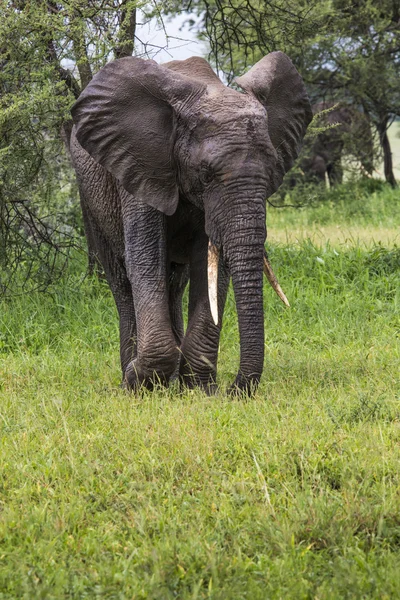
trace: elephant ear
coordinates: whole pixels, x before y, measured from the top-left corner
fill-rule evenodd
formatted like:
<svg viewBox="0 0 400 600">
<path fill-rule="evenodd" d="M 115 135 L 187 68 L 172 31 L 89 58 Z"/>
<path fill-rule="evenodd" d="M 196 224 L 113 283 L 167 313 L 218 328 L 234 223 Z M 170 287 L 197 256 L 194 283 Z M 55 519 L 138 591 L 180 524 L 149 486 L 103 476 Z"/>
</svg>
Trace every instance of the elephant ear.
<svg viewBox="0 0 400 600">
<path fill-rule="evenodd" d="M 178 190 L 173 158 L 174 136 L 174 116 L 183 104 L 203 91 L 204 86 L 158 65 L 155 61 L 131 57 L 126 57 L 108 64 L 100 70 L 88 85 L 72 108 L 72 114 L 76 129 L 76 137 L 83 148 L 98 162 L 117 178 L 126 190 L 139 199 L 168 215 L 174 214 L 178 201 Z"/>
<path fill-rule="evenodd" d="M 302 142 L 308 126 L 312 119 L 312 110 L 303 80 L 289 58 L 281 51 L 270 53 L 253 66 L 246 74 L 234 80 L 243 90 L 257 98 L 267 111 L 268 117 L 268 129 L 271 141 L 277 153 L 277 172 L 275 173 L 273 185 L 275 191 L 281 183 L 284 175 L 293 165 L 300 151 Z"/>
</svg>

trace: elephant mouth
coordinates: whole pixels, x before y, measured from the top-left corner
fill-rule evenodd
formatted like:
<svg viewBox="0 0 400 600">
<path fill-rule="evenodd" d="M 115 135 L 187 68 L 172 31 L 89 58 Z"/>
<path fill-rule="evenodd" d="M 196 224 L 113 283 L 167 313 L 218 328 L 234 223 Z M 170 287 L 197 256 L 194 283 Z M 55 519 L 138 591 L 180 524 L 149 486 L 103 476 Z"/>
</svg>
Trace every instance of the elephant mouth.
<svg viewBox="0 0 400 600">
<path fill-rule="evenodd" d="M 218 325 L 218 268 L 220 252 L 216 245 L 213 244 L 210 239 L 208 247 L 208 263 L 207 267 L 208 279 L 208 295 L 211 314 L 215 325 Z M 266 252 L 264 248 L 263 268 L 264 273 L 269 283 L 280 299 L 287 307 L 290 307 L 289 302 L 280 285 L 274 273 Z"/>
</svg>

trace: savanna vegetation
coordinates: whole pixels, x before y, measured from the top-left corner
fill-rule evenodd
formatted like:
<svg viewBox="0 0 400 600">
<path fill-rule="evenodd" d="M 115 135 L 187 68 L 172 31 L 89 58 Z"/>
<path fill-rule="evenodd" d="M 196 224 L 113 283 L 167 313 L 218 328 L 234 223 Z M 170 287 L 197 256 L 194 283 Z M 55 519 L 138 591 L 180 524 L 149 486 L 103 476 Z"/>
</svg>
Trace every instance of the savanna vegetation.
<svg viewBox="0 0 400 600">
<path fill-rule="evenodd" d="M 400 115 L 399 76 L 399 2 L 346 1 L 244 2 L 233 0 L 147 5 L 129 0 L 30 2 L 1 2 L 0 8 L 0 598 L 152 598 L 156 599 L 391 598 L 400 597 L 400 374 L 400 193 L 396 185 L 400 139 L 392 123 Z M 329 190 L 322 186 L 289 187 L 272 199 L 267 216 L 269 257 L 292 308 L 286 309 L 265 285 L 265 371 L 257 394 L 249 400 L 228 398 L 223 392 L 236 373 L 239 350 L 234 298 L 229 293 L 219 356 L 219 394 L 211 399 L 197 391 L 180 391 L 177 384 L 133 397 L 119 387 L 118 318 L 108 285 L 88 272 L 84 227 L 75 180 L 68 158 L 69 108 L 91 77 L 108 60 L 144 51 L 135 35 L 137 19 L 156 18 L 164 21 L 185 8 L 211 51 L 210 59 L 228 81 L 270 50 L 282 49 L 292 57 L 307 84 L 312 100 L 346 101 L 368 116 L 373 128 L 375 178 L 366 178 L 344 159 L 345 183 Z"/>
<path fill-rule="evenodd" d="M 0 374 L 1 446 L 0 596 L 6 598 L 393 598 L 400 594 L 400 537 L 399 410 L 400 252 L 394 232 L 400 225 L 399 193 L 384 186 L 372 193 L 352 187 L 353 203 L 346 202 L 347 185 L 313 208 L 269 210 L 269 254 L 292 307 L 285 310 L 269 287 L 265 289 L 266 362 L 263 380 L 255 397 L 248 401 L 228 399 L 222 391 L 238 368 L 238 336 L 233 296 L 229 296 L 220 351 L 220 394 L 211 399 L 197 391 L 180 393 L 176 385 L 134 398 L 119 388 L 117 317 L 111 294 L 103 281 L 85 276 L 85 256 L 76 257 L 60 282 L 46 295 L 36 292 L 1 302 Z M 352 227 L 352 236 L 285 240 L 286 232 L 306 230 L 310 226 L 321 232 L 327 226 L 343 231 Z M 363 237 L 370 227 L 376 232 L 375 240 Z"/>
</svg>

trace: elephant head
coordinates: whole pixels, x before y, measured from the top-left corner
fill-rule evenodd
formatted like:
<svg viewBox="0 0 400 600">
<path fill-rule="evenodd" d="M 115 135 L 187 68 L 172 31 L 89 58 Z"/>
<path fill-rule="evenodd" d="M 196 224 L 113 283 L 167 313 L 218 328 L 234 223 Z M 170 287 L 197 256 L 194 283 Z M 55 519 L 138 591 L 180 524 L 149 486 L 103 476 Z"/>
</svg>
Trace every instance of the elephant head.
<svg viewBox="0 0 400 600">
<path fill-rule="evenodd" d="M 273 52 L 262 59 L 235 82 L 244 92 L 225 87 L 204 59 L 196 58 L 159 65 L 153 61 L 129 57 L 107 64 L 86 88 L 72 110 L 78 141 L 90 155 L 116 177 L 125 189 L 135 197 L 167 215 L 173 215 L 181 198 L 203 210 L 205 215 L 205 229 L 210 241 L 209 276 L 215 297 L 216 285 L 214 275 L 219 253 L 228 267 L 232 277 L 238 313 L 241 344 L 241 361 L 239 377 L 257 381 L 261 374 L 264 348 L 262 297 L 262 278 L 264 259 L 266 198 L 276 191 L 297 156 L 307 127 L 312 118 L 311 108 L 302 79 L 287 56 L 281 52 Z M 214 320 L 217 314 L 211 301 Z"/>
</svg>

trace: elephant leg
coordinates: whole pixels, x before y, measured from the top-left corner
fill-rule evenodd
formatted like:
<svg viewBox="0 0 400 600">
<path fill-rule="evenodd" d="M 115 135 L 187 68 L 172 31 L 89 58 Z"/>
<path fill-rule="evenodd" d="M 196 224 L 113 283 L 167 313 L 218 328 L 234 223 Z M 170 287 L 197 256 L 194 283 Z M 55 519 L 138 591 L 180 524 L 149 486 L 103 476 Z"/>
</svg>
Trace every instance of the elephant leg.
<svg viewBox="0 0 400 600">
<path fill-rule="evenodd" d="M 317 184 L 321 183 L 326 184 L 326 173 L 327 167 L 325 159 L 322 156 L 316 155 L 313 159 L 311 168 L 309 172 L 310 176 L 312 182 Z"/>
<path fill-rule="evenodd" d="M 173 263 L 170 270 L 169 281 L 169 305 L 172 328 L 177 345 L 180 347 L 182 343 L 184 335 L 184 327 L 182 307 L 183 294 L 189 280 L 189 265 L 185 264 L 179 264 Z"/>
<path fill-rule="evenodd" d="M 182 306 L 183 296 L 186 287 L 189 280 L 189 264 L 179 264 L 173 263 L 171 266 L 169 278 L 169 304 L 171 323 L 177 346 L 180 348 L 184 337 L 184 326 Z M 171 379 L 174 380 L 179 376 L 179 371 L 181 356 L 179 353 L 178 363 Z"/>
<path fill-rule="evenodd" d="M 129 364 L 125 374 L 126 382 L 129 388 L 136 389 L 142 385 L 151 390 L 156 382 L 167 385 L 178 364 L 179 350 L 172 327 L 169 306 L 169 293 L 167 276 L 166 227 L 165 216 L 159 211 L 147 205 L 136 202 L 133 208 L 129 203 L 123 207 L 123 215 L 125 242 L 125 262 L 128 276 L 131 284 L 135 309 L 137 329 L 137 354 L 134 360 Z"/>
<path fill-rule="evenodd" d="M 137 332 L 135 314 L 131 286 L 124 267 L 120 264 L 117 268 L 115 264 L 114 277 L 114 285 L 110 284 L 116 304 L 119 316 L 120 350 L 120 357 L 123 382 L 125 379 L 125 374 L 128 366 L 136 354 L 136 346 Z"/>
<path fill-rule="evenodd" d="M 214 324 L 211 314 L 208 295 L 208 277 L 207 273 L 208 237 L 202 235 L 194 244 L 192 249 L 190 267 L 189 313 L 188 325 L 181 349 L 180 379 L 181 383 L 191 388 L 199 386 L 209 394 L 216 393 L 216 376 L 219 340 L 229 280 L 229 276 L 221 258 L 219 262 L 218 281 L 218 325 Z"/>
<path fill-rule="evenodd" d="M 343 179 L 343 170 L 340 159 L 328 165 L 327 170 L 329 181 L 331 187 L 342 183 Z"/>
<path fill-rule="evenodd" d="M 126 368 L 135 355 L 136 333 L 136 326 L 135 313 L 131 285 L 129 280 L 122 260 L 118 258 L 100 229 L 96 225 L 87 208 L 87 216 L 92 234 L 92 247 L 96 253 L 97 258 L 103 267 L 106 278 L 112 292 L 119 316 L 120 350 L 120 358 L 122 373 L 122 380 L 124 380 Z"/>
</svg>

